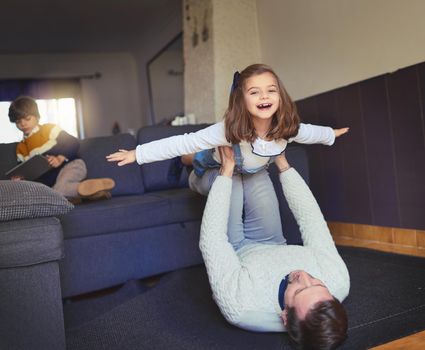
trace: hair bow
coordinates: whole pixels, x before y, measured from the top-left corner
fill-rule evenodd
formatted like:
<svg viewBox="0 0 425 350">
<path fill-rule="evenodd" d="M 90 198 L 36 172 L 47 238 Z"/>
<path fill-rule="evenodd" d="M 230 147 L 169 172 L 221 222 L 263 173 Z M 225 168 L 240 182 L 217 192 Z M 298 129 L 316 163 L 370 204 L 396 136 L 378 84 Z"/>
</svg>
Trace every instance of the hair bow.
<svg viewBox="0 0 425 350">
<path fill-rule="evenodd" d="M 235 90 L 238 86 L 239 81 L 240 77 L 240 73 L 237 71 L 234 73 L 233 80 L 231 88 L 231 93 L 235 91 Z"/>
</svg>

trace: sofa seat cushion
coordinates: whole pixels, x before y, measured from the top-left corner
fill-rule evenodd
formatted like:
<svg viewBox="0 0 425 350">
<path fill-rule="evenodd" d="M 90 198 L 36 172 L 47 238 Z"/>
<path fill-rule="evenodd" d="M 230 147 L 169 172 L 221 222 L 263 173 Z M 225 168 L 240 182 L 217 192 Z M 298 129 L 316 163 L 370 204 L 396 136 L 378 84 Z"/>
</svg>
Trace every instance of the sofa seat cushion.
<svg viewBox="0 0 425 350">
<path fill-rule="evenodd" d="M 74 210 L 61 218 L 64 231 L 65 239 L 133 230 L 201 219 L 205 202 L 205 198 L 195 193 L 188 189 L 174 189 L 139 195 L 112 197 L 110 200 L 105 200 L 76 206 Z"/>
<path fill-rule="evenodd" d="M 51 261 L 59 260 L 63 255 L 63 239 L 62 230 L 59 219 L 50 217 L 48 218 L 43 218 L 9 221 L 0 223 L 0 268 L 8 268 L 33 265 Z"/>
</svg>

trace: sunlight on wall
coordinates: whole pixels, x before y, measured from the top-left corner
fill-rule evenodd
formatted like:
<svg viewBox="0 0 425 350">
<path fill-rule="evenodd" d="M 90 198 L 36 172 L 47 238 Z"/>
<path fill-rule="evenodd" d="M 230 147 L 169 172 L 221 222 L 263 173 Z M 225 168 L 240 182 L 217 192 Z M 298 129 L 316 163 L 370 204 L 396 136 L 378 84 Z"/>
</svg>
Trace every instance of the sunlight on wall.
<svg viewBox="0 0 425 350">
<path fill-rule="evenodd" d="M 78 137 L 77 118 L 75 98 L 63 98 L 61 99 L 36 100 L 39 110 L 41 118 L 40 119 L 40 124 L 50 123 L 57 124 L 63 129 L 73 136 Z M 18 130 L 14 123 L 10 123 L 8 116 L 8 113 L 10 102 L 0 102 L 0 143 L 8 143 L 20 141 L 22 138 L 22 132 Z"/>
</svg>

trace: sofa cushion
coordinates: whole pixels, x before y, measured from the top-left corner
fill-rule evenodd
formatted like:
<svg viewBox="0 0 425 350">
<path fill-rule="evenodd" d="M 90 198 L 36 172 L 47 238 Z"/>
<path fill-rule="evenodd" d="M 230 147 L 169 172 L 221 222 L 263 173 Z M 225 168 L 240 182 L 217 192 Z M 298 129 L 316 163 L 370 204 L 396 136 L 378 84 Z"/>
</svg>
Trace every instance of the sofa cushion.
<svg viewBox="0 0 425 350">
<path fill-rule="evenodd" d="M 142 165 L 143 180 L 146 191 L 153 191 L 165 189 L 179 188 L 188 186 L 187 184 L 188 174 L 185 168 L 183 170 L 180 177 L 177 181 L 168 176 L 171 167 L 174 160 L 165 160 L 157 162 Z M 144 127 L 138 130 L 137 140 L 139 144 L 147 143 L 156 140 L 176 135 L 180 135 L 186 133 L 195 132 L 208 126 L 208 124 L 201 124 L 197 125 L 173 126 L 164 126 L 164 125 Z"/>
<path fill-rule="evenodd" d="M 121 134 L 114 136 L 90 138 L 81 141 L 80 145 L 79 156 L 85 161 L 87 168 L 87 178 L 93 178 L 108 177 L 113 179 L 116 185 L 112 192 L 113 195 L 140 194 L 144 192 L 144 189 L 139 167 L 136 163 L 120 167 L 114 162 L 107 162 L 105 158 L 108 154 L 118 151 L 120 149 L 134 149 L 136 146 L 135 138 L 129 134 Z"/>
<path fill-rule="evenodd" d="M 174 189 L 139 195 L 113 197 L 109 200 L 105 200 L 96 202 L 79 205 L 71 212 L 61 218 L 64 234 L 66 239 L 133 230 L 166 225 L 169 224 L 196 220 L 200 220 L 205 203 L 205 198 L 188 189 Z"/>
<path fill-rule="evenodd" d="M 66 213 L 74 207 L 67 199 L 57 192 L 43 184 L 29 181 L 22 181 L 0 180 L 0 221 L 5 221 L 19 219 L 54 216 Z"/>
<path fill-rule="evenodd" d="M 31 265 L 58 260 L 63 256 L 63 238 L 61 225 L 58 219 L 49 217 L 50 218 L 41 218 L 9 221 L 0 223 L 0 268 L 8 268 Z"/>
</svg>

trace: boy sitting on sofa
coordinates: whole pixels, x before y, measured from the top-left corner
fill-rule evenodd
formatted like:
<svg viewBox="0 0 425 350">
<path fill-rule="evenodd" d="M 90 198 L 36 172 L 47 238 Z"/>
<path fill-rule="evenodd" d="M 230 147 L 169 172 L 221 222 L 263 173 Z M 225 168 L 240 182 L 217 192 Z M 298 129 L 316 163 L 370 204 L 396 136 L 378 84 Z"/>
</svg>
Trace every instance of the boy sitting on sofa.
<svg viewBox="0 0 425 350">
<path fill-rule="evenodd" d="M 52 188 L 67 198 L 73 203 L 77 203 L 84 199 L 96 200 L 111 197 L 110 191 L 115 185 L 113 179 L 107 178 L 102 178 L 85 180 L 87 173 L 85 162 L 81 159 L 77 158 L 77 154 L 79 147 L 79 140 L 61 129 L 58 125 L 52 124 L 39 124 L 40 116 L 37 104 L 33 98 L 26 96 L 20 96 L 11 103 L 8 115 L 11 122 L 16 124 L 17 128 L 23 132 L 23 140 L 17 145 L 16 152 L 18 161 L 22 162 L 37 154 L 44 155 L 47 159 L 52 169 L 43 175 L 36 180 Z M 11 180 L 23 180 L 23 177 L 15 177 Z"/>
</svg>

